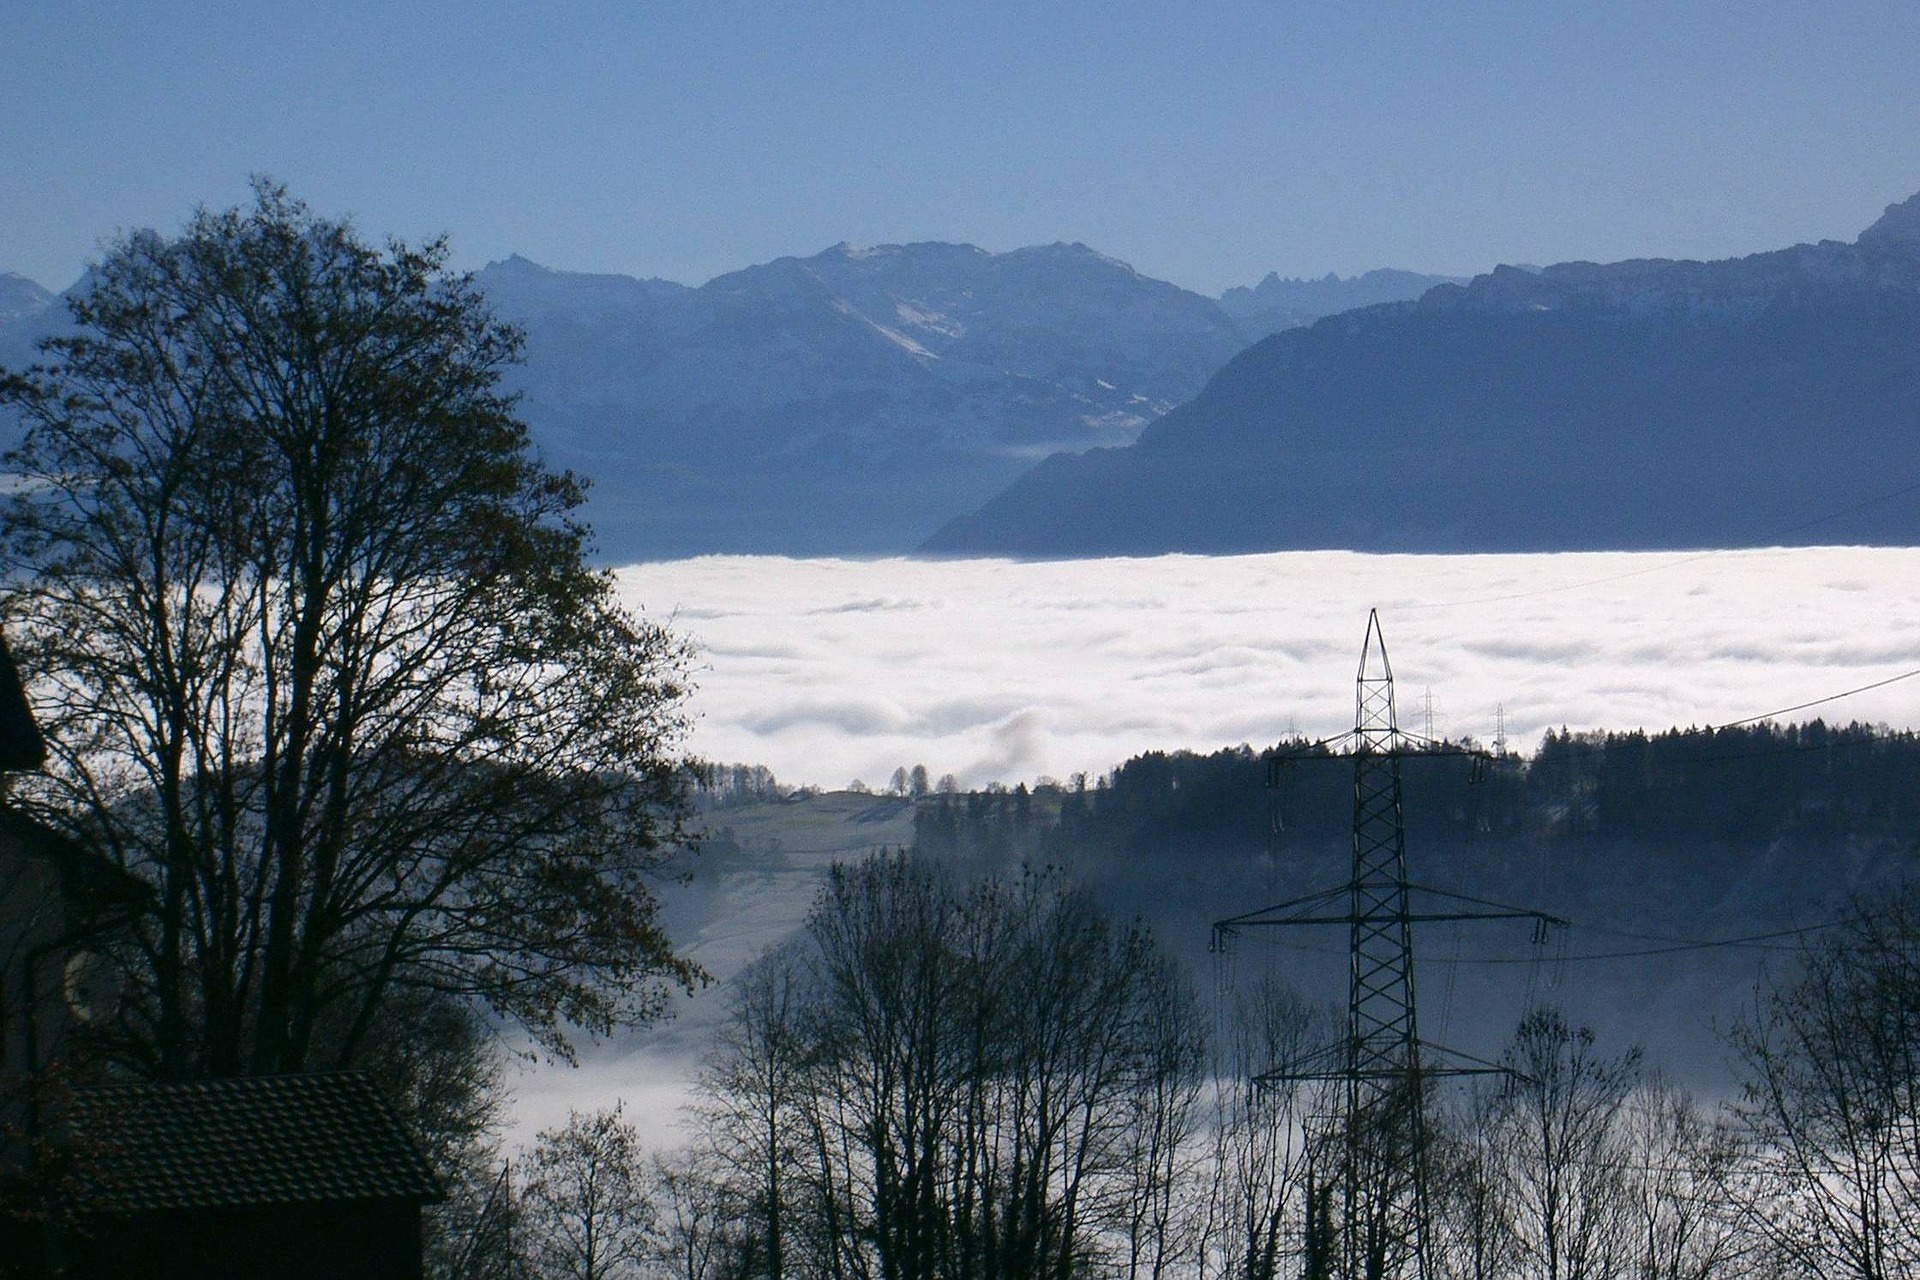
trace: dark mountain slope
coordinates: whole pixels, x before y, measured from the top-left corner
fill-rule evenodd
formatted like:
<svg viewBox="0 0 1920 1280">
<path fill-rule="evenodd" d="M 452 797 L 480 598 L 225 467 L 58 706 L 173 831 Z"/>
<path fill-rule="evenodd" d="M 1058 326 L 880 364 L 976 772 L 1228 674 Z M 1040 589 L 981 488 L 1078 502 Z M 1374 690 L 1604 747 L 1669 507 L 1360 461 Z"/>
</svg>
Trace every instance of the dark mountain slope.
<svg viewBox="0 0 1920 1280">
<path fill-rule="evenodd" d="M 928 550 L 1076 556 L 1328 547 L 1431 551 L 1682 547 L 1776 542 L 1920 542 L 1920 503 L 1881 503 L 1824 525 L 1804 523 L 1920 479 L 1920 197 L 1894 207 L 1853 246 L 1830 241 L 1724 262 L 1570 263 L 1533 273 L 1508 267 L 1412 301 L 1354 311 L 1273 336 L 1238 356 L 1193 401 L 1155 422 L 1133 447 L 1050 459 L 972 516 L 953 522 L 928 544 Z"/>
</svg>

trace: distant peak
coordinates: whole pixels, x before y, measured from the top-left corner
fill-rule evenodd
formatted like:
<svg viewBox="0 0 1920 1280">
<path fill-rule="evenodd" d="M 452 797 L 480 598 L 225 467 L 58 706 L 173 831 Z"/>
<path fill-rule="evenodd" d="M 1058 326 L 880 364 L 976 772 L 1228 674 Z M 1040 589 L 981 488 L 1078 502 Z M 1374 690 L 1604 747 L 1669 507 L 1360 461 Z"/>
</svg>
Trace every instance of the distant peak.
<svg viewBox="0 0 1920 1280">
<path fill-rule="evenodd" d="M 1004 256 L 1028 256 L 1032 257 L 1088 261 L 1119 269 L 1133 275 L 1138 274 L 1132 266 L 1124 261 L 1102 253 L 1079 241 L 1068 242 L 1057 241 L 1049 244 L 1030 246 L 1014 250 Z"/>
<path fill-rule="evenodd" d="M 0 272 L 0 322 L 16 320 L 50 307 L 55 301 L 55 295 L 36 282 L 12 272 Z"/>
<path fill-rule="evenodd" d="M 558 273 L 553 269 L 531 260 L 517 253 L 511 253 L 506 259 L 488 263 L 484 270 L 507 271 L 525 274 L 553 275 Z"/>
<path fill-rule="evenodd" d="M 890 243 L 862 246 L 847 240 L 842 240 L 814 256 L 821 258 L 836 257 L 852 260 L 859 260 L 877 256 L 898 254 L 902 250 L 902 245 Z"/>
<path fill-rule="evenodd" d="M 988 256 L 987 251 L 971 244 L 940 241 L 917 241 L 861 246 L 844 240 L 817 253 L 809 261 L 840 260 L 853 262 L 882 257 L 914 259 Z"/>
<path fill-rule="evenodd" d="M 1920 193 L 1902 202 L 1889 205 L 1879 219 L 1859 235 L 1858 242 L 1861 246 L 1920 253 Z"/>
</svg>

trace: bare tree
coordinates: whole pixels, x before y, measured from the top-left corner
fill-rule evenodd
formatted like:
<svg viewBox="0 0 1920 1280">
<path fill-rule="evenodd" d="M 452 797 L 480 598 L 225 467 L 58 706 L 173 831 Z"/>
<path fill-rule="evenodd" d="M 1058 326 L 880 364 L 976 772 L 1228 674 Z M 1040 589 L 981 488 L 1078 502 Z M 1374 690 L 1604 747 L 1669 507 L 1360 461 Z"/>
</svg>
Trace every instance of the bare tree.
<svg viewBox="0 0 1920 1280">
<path fill-rule="evenodd" d="M 1470 1089 L 1434 1127 L 1434 1157 L 1432 1168 L 1432 1199 L 1439 1228 L 1435 1252 L 1442 1274 L 1464 1280 L 1495 1280 L 1521 1274 L 1518 1249 L 1519 1229 L 1498 1144 L 1496 1116 L 1503 1106 L 1500 1089 L 1482 1082 Z"/>
<path fill-rule="evenodd" d="M 979 1228 L 994 1245 L 986 1254 L 999 1274 L 1068 1277 L 1084 1266 L 1096 1243 L 1100 1200 L 1124 1174 L 1129 1151 L 1127 1126 L 1151 1040 L 1146 1012 L 1154 998 L 1178 998 L 1178 989 L 1155 991 L 1146 979 L 1161 963 L 1150 938 L 1142 930 L 1116 930 L 1089 900 L 1052 875 L 1028 873 L 1012 881 L 984 880 L 970 901 L 974 918 L 1000 917 L 1003 942 L 996 950 L 977 954 L 975 1000 L 997 1006 L 1003 1019 L 998 1059 L 973 1066 L 968 1075 L 988 1082 L 988 1123 L 972 1136 L 983 1145 L 983 1166 L 995 1174 L 979 1181 Z"/>
<path fill-rule="evenodd" d="M 1846 928 L 1807 947 L 1792 979 L 1762 983 L 1752 1014 L 1736 1026 L 1732 1040 L 1746 1070 L 1741 1099 L 1735 1113 L 1745 1152 L 1726 1189 L 1779 1259 L 1799 1274 L 1884 1280 L 1920 1274 L 1920 919 L 1910 895 L 1902 894 L 1881 910 L 1860 909 Z"/>
<path fill-rule="evenodd" d="M 541 1131 L 522 1166 L 525 1180 L 521 1190 L 519 1223 L 524 1249 L 542 1280 L 622 1280 L 636 1275 L 639 1263 L 659 1252 L 654 1243 L 657 1215 L 648 1196 L 647 1162 L 636 1131 L 617 1106 L 587 1114 L 571 1112 L 561 1129 Z"/>
<path fill-rule="evenodd" d="M 1733 1167 L 1737 1147 L 1723 1124 L 1700 1108 L 1688 1093 L 1658 1076 L 1643 1083 L 1623 1106 L 1621 1136 L 1633 1225 L 1633 1273 L 1642 1280 L 1711 1280 L 1715 1277 L 1747 1274 L 1750 1250 L 1736 1212 L 1718 1192 Z"/>
<path fill-rule="evenodd" d="M 746 1273 L 742 1262 L 751 1254 L 745 1216 L 731 1172 L 707 1146 L 698 1145 L 674 1153 L 654 1155 L 650 1171 L 650 1188 L 658 1222 L 647 1253 L 651 1268 L 671 1280 L 737 1280 Z"/>
<path fill-rule="evenodd" d="M 751 1230 L 759 1272 L 772 1280 L 783 1280 L 791 1237 L 801 1225 L 787 1207 L 795 1195 L 794 1173 L 806 1150 L 800 1118 L 806 1062 L 799 1017 L 806 974 L 789 947 L 765 955 L 734 982 L 728 1017 L 717 1036 L 697 1086 L 702 1100 L 696 1112 L 704 1124 L 704 1137 L 731 1191 L 740 1227 Z"/>
<path fill-rule="evenodd" d="M 1621 1272 L 1630 1253 L 1630 1213 L 1626 1190 L 1626 1158 L 1619 1131 L 1622 1109 L 1641 1072 L 1638 1049 L 1604 1058 L 1595 1051 L 1596 1037 L 1589 1028 L 1572 1026 L 1559 1011 L 1541 1007 L 1525 1014 L 1501 1064 L 1511 1072 L 1492 1098 L 1486 1119 L 1490 1132 L 1487 1154 L 1511 1224 L 1514 1252 L 1521 1274 L 1552 1280 L 1604 1280 Z"/>
<path fill-rule="evenodd" d="M 886 853 L 830 873 L 800 946 L 771 955 L 741 988 L 735 1019 L 707 1076 L 708 1104 L 751 1235 L 768 1243 L 750 1263 L 753 1273 L 892 1280 L 1067 1280 L 1109 1260 L 1144 1275 L 1167 1269 L 1178 1253 L 1173 1182 L 1183 1164 L 1197 1074 L 1197 1030 L 1185 984 L 1143 931 L 1117 928 L 1055 874 L 1029 874 L 960 887 L 912 856 Z"/>
<path fill-rule="evenodd" d="M 251 208 L 199 213 L 177 239 L 137 232 L 112 247 L 72 306 L 78 332 L 46 343 L 48 365 L 0 384 L 29 429 L 9 465 L 25 478 L 4 510 L 5 607 L 52 760 L 35 794 L 46 813 L 152 887 L 137 935 L 122 1050 L 139 1068 L 173 1078 L 356 1064 L 397 992 L 416 988 L 482 1002 L 564 1054 L 570 1027 L 594 1033 L 659 1012 L 667 983 L 689 984 L 698 972 L 673 952 L 655 919 L 649 877 L 679 833 L 686 645 L 618 607 L 609 577 L 586 567 L 578 482 L 539 465 L 497 379 L 521 349 L 518 332 L 493 320 L 469 279 L 447 274 L 444 244 L 376 250 L 262 180 Z"/>
<path fill-rule="evenodd" d="M 848 1208 L 859 1217 L 844 1224 L 843 1234 L 870 1247 L 880 1272 L 891 1280 L 932 1280 L 947 1242 L 941 1198 L 950 1127 L 959 1093 L 955 1080 L 955 1021 L 962 978 L 951 943 L 957 920 L 957 894 L 940 877 L 905 854 L 881 854 L 856 867 L 836 866 L 807 925 L 818 998 L 805 1015 L 817 1083 L 829 1093 L 827 1153 L 830 1160 L 843 1151 L 854 1157 L 834 1179 L 846 1188 Z"/>
<path fill-rule="evenodd" d="M 1261 1077 L 1302 1064 L 1330 1032 L 1329 1019 L 1277 979 L 1270 977 L 1234 998 L 1226 1011 L 1226 1032 L 1216 1048 L 1212 1069 L 1214 1100 L 1201 1262 L 1202 1274 L 1248 1280 L 1275 1280 L 1305 1261 L 1309 1187 L 1308 1115 L 1326 1100 L 1307 1084 Z"/>
<path fill-rule="evenodd" d="M 1141 1043 L 1137 1082 L 1127 1091 L 1120 1173 L 1114 1195 L 1114 1214 L 1125 1242 L 1124 1271 L 1129 1280 L 1160 1280 L 1195 1259 L 1199 1246 L 1199 1216 L 1188 1194 L 1198 1175 L 1208 1046 L 1196 999 L 1182 974 L 1163 956 L 1142 975 L 1147 988 L 1140 995 Z"/>
</svg>

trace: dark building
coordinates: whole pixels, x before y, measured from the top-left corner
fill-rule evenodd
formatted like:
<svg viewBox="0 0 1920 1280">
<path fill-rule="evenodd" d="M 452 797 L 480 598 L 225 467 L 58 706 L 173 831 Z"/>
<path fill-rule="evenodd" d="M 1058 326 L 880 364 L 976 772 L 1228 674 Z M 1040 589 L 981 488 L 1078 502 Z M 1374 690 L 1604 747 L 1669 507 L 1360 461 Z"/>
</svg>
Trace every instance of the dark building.
<svg viewBox="0 0 1920 1280">
<path fill-rule="evenodd" d="M 64 1055 L 75 1030 L 96 1012 L 114 984 L 98 949 L 120 933 L 145 890 L 142 885 L 96 853 L 23 814 L 4 796 L 11 774 L 40 768 L 46 748 L 29 710 L 12 657 L 0 639 L 0 1178 L 18 1175 L 25 1157 L 22 1145 L 36 1134 L 36 1118 L 28 1104 L 34 1082 Z"/>
<path fill-rule="evenodd" d="M 84 1051 L 86 1024 L 112 1015 L 118 983 L 110 956 L 138 910 L 147 887 L 99 854 L 23 815 L 3 797 L 7 774 L 40 768 L 47 751 L 23 694 L 17 669 L 0 639 L 0 1279 L 15 1276 L 92 1280 L 413 1280 L 422 1275 L 421 1207 L 443 1198 L 439 1183 L 397 1117 L 366 1076 L 350 1072 L 173 1083 L 119 1081 Z"/>
<path fill-rule="evenodd" d="M 231 1280 L 418 1280 L 422 1273 L 421 1209 L 442 1196 L 437 1180 L 396 1116 L 365 1075 L 343 1072 L 170 1084 L 120 1084 L 74 1090 L 67 1131 L 79 1172 L 75 1219 L 65 1242 L 66 1275 L 74 1280 L 180 1280 L 215 1276 Z"/>
</svg>

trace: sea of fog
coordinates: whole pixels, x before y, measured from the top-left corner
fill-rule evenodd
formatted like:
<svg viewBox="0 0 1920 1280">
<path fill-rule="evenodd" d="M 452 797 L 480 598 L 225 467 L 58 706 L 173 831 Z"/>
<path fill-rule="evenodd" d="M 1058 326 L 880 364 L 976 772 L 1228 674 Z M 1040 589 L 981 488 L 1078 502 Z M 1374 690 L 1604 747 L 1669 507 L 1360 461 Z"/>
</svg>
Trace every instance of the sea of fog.
<svg viewBox="0 0 1920 1280">
<path fill-rule="evenodd" d="M 1697 553 L 1422 556 L 1321 552 L 1022 563 L 1004 560 L 803 560 L 717 556 L 619 569 L 624 598 L 693 638 L 701 648 L 692 749 L 712 761 L 766 764 L 785 783 L 884 785 L 896 768 L 921 763 L 968 786 L 1102 772 L 1144 750 L 1268 744 L 1291 732 L 1322 738 L 1352 725 L 1354 673 L 1369 607 L 1379 609 L 1406 728 L 1491 742 L 1503 707 L 1508 741 L 1526 751 L 1547 728 L 1657 728 L 1724 723 L 1799 704 L 1920 666 L 1920 549 L 1807 548 Z M 1920 721 L 1920 680 L 1890 685 L 1801 713 L 1906 726 Z"/>
<path fill-rule="evenodd" d="M 1144 750 L 1267 744 L 1289 733 L 1326 737 L 1352 725 L 1354 677 L 1368 610 L 1378 608 L 1397 681 L 1403 725 L 1491 741 L 1502 713 L 1511 745 L 1529 752 L 1548 727 L 1617 728 L 1722 724 L 1809 702 L 1920 669 L 1920 549 L 1809 548 L 1697 553 L 1381 557 L 1337 552 L 1023 563 L 1003 560 L 799 560 L 765 557 L 711 557 L 620 568 L 619 585 L 628 603 L 700 645 L 692 750 L 714 761 L 766 764 L 786 783 L 883 785 L 900 765 L 954 774 L 963 786 L 1102 772 Z M 587 1051 L 578 1069 L 539 1065 L 518 1074 L 513 1140 L 563 1119 L 567 1110 L 624 1101 L 655 1141 L 672 1141 L 694 1063 L 690 1044 L 724 997 L 716 987 L 696 998 L 677 1034 L 647 1033 Z M 1783 717 L 1920 724 L 1920 679 L 1899 680 Z M 715 924 L 714 935 L 680 940 L 723 979 L 767 936 Z M 768 886 L 797 900 L 758 905 L 767 919 L 800 920 L 807 891 Z"/>
</svg>

